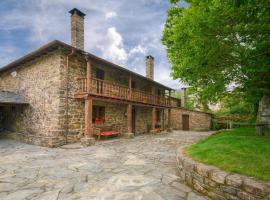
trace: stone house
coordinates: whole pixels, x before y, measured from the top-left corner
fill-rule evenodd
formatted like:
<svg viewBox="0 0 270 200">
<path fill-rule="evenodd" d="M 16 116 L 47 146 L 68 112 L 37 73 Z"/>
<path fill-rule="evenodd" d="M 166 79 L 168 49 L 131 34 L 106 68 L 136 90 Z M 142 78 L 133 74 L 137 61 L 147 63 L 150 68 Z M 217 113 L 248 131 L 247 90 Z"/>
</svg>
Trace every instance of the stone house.
<svg viewBox="0 0 270 200">
<path fill-rule="evenodd" d="M 80 141 L 87 145 L 94 142 L 95 129 L 105 127 L 116 130 L 124 136 L 129 136 L 168 129 L 203 130 L 210 130 L 211 116 L 206 113 L 184 109 L 185 97 L 181 100 L 171 97 L 173 89 L 154 81 L 154 57 L 146 55 L 146 77 L 84 51 L 84 13 L 75 8 L 71 12 L 71 45 L 55 40 L 0 69 L 0 129 L 9 130 L 8 136 L 24 142 L 43 146 L 56 147 L 65 144 Z"/>
</svg>

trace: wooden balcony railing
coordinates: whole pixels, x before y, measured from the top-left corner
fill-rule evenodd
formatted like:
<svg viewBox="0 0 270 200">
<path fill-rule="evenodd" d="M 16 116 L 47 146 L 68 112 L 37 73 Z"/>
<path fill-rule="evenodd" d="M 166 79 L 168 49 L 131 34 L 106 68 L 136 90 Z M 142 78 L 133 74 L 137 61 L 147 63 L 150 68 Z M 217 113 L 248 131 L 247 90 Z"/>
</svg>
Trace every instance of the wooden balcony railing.
<svg viewBox="0 0 270 200">
<path fill-rule="evenodd" d="M 141 103 L 153 105 L 156 105 L 169 107 L 170 105 L 170 100 L 169 96 L 160 96 L 134 89 L 132 89 L 130 94 L 130 90 L 128 87 L 102 80 L 93 78 L 91 80 L 91 86 L 88 92 L 87 89 L 87 79 L 85 78 L 78 78 L 79 87 L 78 89 L 78 93 L 81 94 L 85 93 L 89 93 L 96 96 L 105 97 L 122 100 L 124 100 Z"/>
</svg>

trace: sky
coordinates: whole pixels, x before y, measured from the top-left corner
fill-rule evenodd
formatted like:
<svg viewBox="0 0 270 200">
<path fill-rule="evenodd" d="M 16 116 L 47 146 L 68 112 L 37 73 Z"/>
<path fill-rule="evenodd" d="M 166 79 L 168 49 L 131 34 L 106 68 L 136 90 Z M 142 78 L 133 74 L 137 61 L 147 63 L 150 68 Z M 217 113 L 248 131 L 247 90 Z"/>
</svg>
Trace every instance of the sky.
<svg viewBox="0 0 270 200">
<path fill-rule="evenodd" d="M 68 11 L 75 7 L 85 13 L 85 50 L 122 66 L 140 74 L 145 75 L 145 55 L 151 55 L 155 58 L 154 79 L 159 82 L 175 89 L 180 89 L 182 85 L 179 80 L 173 80 L 170 76 L 170 64 L 166 57 L 166 48 L 162 44 L 161 40 L 163 27 L 166 19 L 166 12 L 170 5 L 167 0 L 137 0 L 133 1 L 129 0 L 0 0 L 0 67 L 1 67 L 53 40 L 60 40 L 70 45 L 70 15 Z M 187 6 L 184 2 L 179 4 Z"/>
</svg>

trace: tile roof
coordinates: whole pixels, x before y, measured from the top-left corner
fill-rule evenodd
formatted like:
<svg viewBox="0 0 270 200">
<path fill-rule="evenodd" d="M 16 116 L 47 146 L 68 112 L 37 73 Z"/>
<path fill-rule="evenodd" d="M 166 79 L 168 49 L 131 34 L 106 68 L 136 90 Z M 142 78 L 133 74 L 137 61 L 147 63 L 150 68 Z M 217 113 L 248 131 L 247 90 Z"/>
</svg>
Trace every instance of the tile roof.
<svg viewBox="0 0 270 200">
<path fill-rule="evenodd" d="M 0 73 L 6 71 L 10 69 L 16 68 L 20 65 L 32 60 L 60 47 L 68 50 L 75 49 L 76 51 L 77 52 L 82 54 L 87 55 L 92 59 L 103 63 L 110 66 L 126 72 L 141 78 L 149 82 L 156 84 L 169 90 L 175 90 L 154 80 L 148 78 L 144 76 L 130 70 L 124 67 L 118 65 L 106 60 L 92 54 L 73 47 L 72 46 L 60 41 L 56 40 L 53 41 L 28 54 L 12 62 L 7 65 L 2 67 L 2 69 L 0 66 Z"/>
</svg>

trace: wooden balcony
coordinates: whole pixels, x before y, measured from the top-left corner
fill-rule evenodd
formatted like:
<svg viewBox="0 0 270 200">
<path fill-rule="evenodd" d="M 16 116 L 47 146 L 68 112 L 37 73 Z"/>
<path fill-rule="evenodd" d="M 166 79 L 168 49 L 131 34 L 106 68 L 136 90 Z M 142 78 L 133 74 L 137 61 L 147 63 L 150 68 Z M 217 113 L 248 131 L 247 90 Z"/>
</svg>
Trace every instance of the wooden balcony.
<svg viewBox="0 0 270 200">
<path fill-rule="evenodd" d="M 127 87 L 117 84 L 111 83 L 111 82 L 93 78 L 91 80 L 91 86 L 88 91 L 87 88 L 87 79 L 85 78 L 78 78 L 78 90 L 76 94 L 75 95 L 76 98 L 83 98 L 84 96 L 89 94 L 96 97 L 111 99 L 118 100 L 127 101 L 137 103 L 152 105 L 164 107 L 171 107 L 171 103 L 173 103 L 169 101 L 175 101 L 175 98 L 171 98 L 168 96 L 160 96 L 134 89 L 130 91 L 129 87 Z"/>
</svg>

